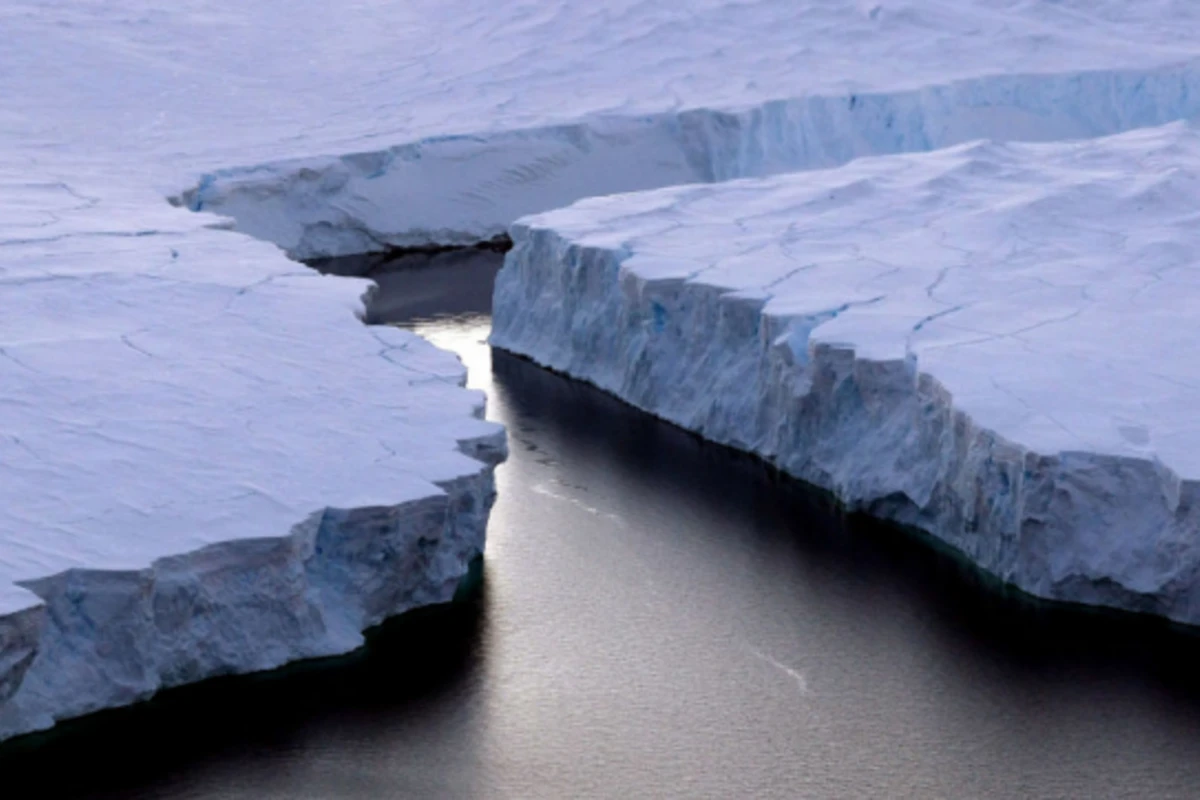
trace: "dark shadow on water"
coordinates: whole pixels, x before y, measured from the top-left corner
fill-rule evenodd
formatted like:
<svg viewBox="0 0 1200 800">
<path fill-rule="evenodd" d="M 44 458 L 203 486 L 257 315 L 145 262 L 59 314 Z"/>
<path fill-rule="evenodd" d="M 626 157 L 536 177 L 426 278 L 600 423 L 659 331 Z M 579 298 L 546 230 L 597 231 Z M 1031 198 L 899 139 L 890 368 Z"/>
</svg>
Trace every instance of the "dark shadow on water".
<svg viewBox="0 0 1200 800">
<path fill-rule="evenodd" d="M 604 459 L 634 480 L 673 494 L 712 517 L 745 517 L 752 523 L 741 527 L 745 536 L 784 537 L 805 562 L 817 562 L 829 578 L 859 587 L 862 604 L 869 606 L 885 587 L 891 603 L 898 593 L 935 627 L 947 647 L 968 651 L 1033 680 L 1080 670 L 1146 678 L 1200 714 L 1200 631 L 1153 617 L 1041 601 L 1003 584 L 920 532 L 904 530 L 857 513 L 847 514 L 831 495 L 780 473 L 756 457 L 706 441 L 692 433 L 635 410 L 613 396 L 544 369 L 523 358 L 501 351 L 492 351 L 493 385 L 516 425 L 510 432 L 514 445 L 522 444 L 521 420 L 537 426 L 539 437 L 567 440 L 575 448 L 605 452 Z M 598 424 L 598 420 L 620 420 L 620 425 Z"/>
<path fill-rule="evenodd" d="M 148 704 L 95 715 L 0 747 L 1 797 L 290 798 L 303 783 L 307 798 L 609 796 L 948 796 L 1187 796 L 1200 775 L 1200 636 L 1156 620 L 1040 603 L 1005 588 L 924 537 L 845 512 L 829 495 L 781 475 L 756 458 L 710 443 L 634 409 L 609 395 L 479 344 L 500 254 L 473 251 L 411 255 L 389 264 L 328 265 L 347 273 L 366 272 L 382 286 L 367 311 L 374 322 L 442 325 L 488 391 L 490 413 L 508 425 L 512 455 L 500 472 L 502 488 L 489 536 L 509 545 L 487 568 L 493 578 L 460 604 L 411 613 L 372 631 L 365 649 L 349 656 L 171 690 Z M 813 696 L 797 699 L 793 685 L 721 632 L 732 626 L 749 641 L 770 642 L 781 659 L 813 669 Z M 544 714 L 543 680 L 554 680 L 567 635 L 584 627 L 566 671 L 571 713 Z M 1118 793 L 1111 782 L 1137 767 L 1138 791 Z M 275 793 L 244 789 L 267 772 Z M 637 702 L 626 703 L 626 670 L 637 680 Z M 555 481 L 556 500 L 536 493 L 536 481 Z M 606 511 L 624 520 L 623 528 L 605 528 Z M 686 761 L 685 783 L 672 769 L 675 758 Z M 9 786 L 38 788 L 10 795 Z"/>
<path fill-rule="evenodd" d="M 175 787 L 189 784 L 191 776 L 240 764 L 271 761 L 271 755 L 302 750 L 312 734 L 329 728 L 353 730 L 354 743 L 391 735 L 399 725 L 441 729 L 445 705 L 455 703 L 479 681 L 485 650 L 488 606 L 486 584 L 477 574 L 472 590 L 454 603 L 411 611 L 366 632 L 366 646 L 346 656 L 297 663 L 271 672 L 211 679 L 198 684 L 167 690 L 149 701 L 65 722 L 48 732 L 22 737 L 0 746 L 1 798 L 172 797 Z"/>
</svg>

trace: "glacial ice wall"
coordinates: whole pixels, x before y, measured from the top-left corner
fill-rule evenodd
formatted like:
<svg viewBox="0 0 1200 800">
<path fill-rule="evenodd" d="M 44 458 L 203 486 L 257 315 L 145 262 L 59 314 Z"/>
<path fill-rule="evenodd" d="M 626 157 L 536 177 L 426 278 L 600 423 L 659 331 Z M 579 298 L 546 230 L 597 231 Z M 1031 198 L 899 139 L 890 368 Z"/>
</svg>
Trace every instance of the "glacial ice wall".
<svg viewBox="0 0 1200 800">
<path fill-rule="evenodd" d="M 342 654 L 362 645 L 361 631 L 409 608 L 450 601 L 470 562 L 482 553 L 487 516 L 494 497 L 491 464 L 474 474 L 441 486 L 439 492 L 395 505 L 318 511 L 284 535 L 218 543 L 186 554 L 161 558 L 145 568 L 118 571 L 78 568 L 24 584 L 43 604 L 0 618 L 5 633 L 0 661 L 0 738 L 49 727 L 56 721 L 148 698 L 161 689 L 219 675 L 272 669 L 294 660 Z"/>
<path fill-rule="evenodd" d="M 1200 61 L 1188 61 L 1159 67 L 989 76 L 892 92 L 855 92 L 781 99 L 729 110 L 702 107 L 633 117 L 597 117 L 570 124 L 465 136 L 436 137 L 381 150 L 327 158 L 305 159 L 211 172 L 175 200 L 193 210 L 205 210 L 234 218 L 237 229 L 275 243 L 297 258 L 308 259 L 431 244 L 470 244 L 502 235 L 514 219 L 569 204 L 584 197 L 700 182 L 714 182 L 834 166 L 865 156 L 934 150 L 974 140 L 1046 141 L 1095 137 L 1200 116 Z"/>
<path fill-rule="evenodd" d="M 1200 245 L 1194 230 L 1200 199 L 1200 136 L 1192 127 L 1176 124 L 1087 142 L 1038 145 L 973 144 L 927 154 L 863 159 L 833 170 L 599 198 L 520 221 L 512 227 L 514 245 L 496 282 L 492 344 L 603 388 L 632 404 L 716 441 L 758 454 L 788 473 L 834 492 L 851 508 L 926 530 L 990 572 L 1036 596 L 1158 614 L 1200 624 L 1200 432 L 1191 421 L 1200 396 L 1200 343 L 1194 311 L 1200 304 Z"/>
</svg>

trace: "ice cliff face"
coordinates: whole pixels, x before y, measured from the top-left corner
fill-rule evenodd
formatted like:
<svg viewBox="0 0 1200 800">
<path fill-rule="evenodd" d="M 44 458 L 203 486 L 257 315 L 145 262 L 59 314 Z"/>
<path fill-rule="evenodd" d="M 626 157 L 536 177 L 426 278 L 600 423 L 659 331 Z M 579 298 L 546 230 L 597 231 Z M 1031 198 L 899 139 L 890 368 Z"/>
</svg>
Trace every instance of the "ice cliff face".
<svg viewBox="0 0 1200 800">
<path fill-rule="evenodd" d="M 179 204 L 232 217 L 240 230 L 276 243 L 300 259 L 431 243 L 466 244 L 502 234 L 513 220 L 591 196 L 835 166 L 862 156 L 933 150 L 974 140 L 1041 141 L 1096 137 L 1188 118 L 1200 112 L 1200 13 L 1193 4 L 1170 0 L 1033 3 L 978 0 L 752 2 L 689 0 L 670 5 L 634 0 L 499 7 L 476 0 L 377 5 L 343 28 L 308 20 L 299 12 L 256 21 L 286 41 L 321 42 L 323 91 L 297 92 L 302 101 L 263 96 L 262 60 L 246 56 L 265 46 L 229 20 L 203 49 L 183 45 L 174 57 L 224 65 L 219 92 L 196 86 L 187 100 L 197 110 L 173 120 L 196 140 L 235 105 L 248 117 L 269 106 L 255 130 L 277 130 L 273 150 L 255 146 L 219 154 L 203 149 L 186 160 L 188 180 L 169 187 Z M 271 61 L 270 80 L 311 84 L 307 64 L 288 55 Z M 160 80 L 125 112 L 136 120 L 162 102 Z"/>
<path fill-rule="evenodd" d="M 149 697 L 159 689 L 216 675 L 272 668 L 296 659 L 344 653 L 362 644 L 361 630 L 415 606 L 447 601 L 484 545 L 495 467 L 507 451 L 502 427 L 483 420 L 484 396 L 464 388 L 465 369 L 457 359 L 409 332 L 361 324 L 363 280 L 326 277 L 287 260 L 272 245 L 208 227 L 212 220 L 155 203 L 125 215 L 118 192 L 46 181 L 15 185 L 0 201 L 11 231 L 0 243 L 0 295 L 7 310 L 0 320 L 0 738 L 51 726 L 55 721 Z"/>
<path fill-rule="evenodd" d="M 496 282 L 492 344 L 589 382 L 706 438 L 758 454 L 790 474 L 832 491 L 850 507 L 923 529 L 997 576 L 1037 596 L 1153 613 L 1200 624 L 1200 446 L 1190 410 L 1200 401 L 1200 358 L 1192 310 L 1200 300 L 1194 215 L 1200 196 L 1200 137 L 1192 128 L 1176 125 L 1083 143 L 1060 145 L 973 145 L 925 155 L 864 159 L 836 170 L 594 199 L 514 224 L 514 245 Z"/>
<path fill-rule="evenodd" d="M 193 210 L 205 210 L 233 217 L 239 230 L 278 244 L 296 258 L 306 259 L 436 243 L 469 244 L 501 235 L 516 218 L 562 206 L 584 197 L 699 182 L 714 182 L 834 166 L 865 156 L 934 150 L 978 139 L 1041 141 L 1097 137 L 1200 115 L 1200 62 L 1190 61 L 1151 69 L 1100 70 L 1041 75 L 997 75 L 889 92 L 858 92 L 787 98 L 730 110 L 699 108 L 633 117 L 612 117 L 478 136 L 442 137 L 340 157 L 292 161 L 211 173 L 175 200 Z"/>
<path fill-rule="evenodd" d="M 4 633 L 0 641 L 0 738 L 51 726 L 53 721 L 147 698 L 160 689 L 218 675 L 270 669 L 294 660 L 349 652 L 362 644 L 361 630 L 414 607 L 450 601 L 470 561 L 482 553 L 487 516 L 494 497 L 491 467 L 481 467 L 476 474 L 446 483 L 438 494 L 390 506 L 316 512 L 285 536 L 219 543 L 184 555 L 162 558 L 145 569 L 121 571 L 75 569 L 25 584 L 43 604 L 0 618 Z"/>
</svg>

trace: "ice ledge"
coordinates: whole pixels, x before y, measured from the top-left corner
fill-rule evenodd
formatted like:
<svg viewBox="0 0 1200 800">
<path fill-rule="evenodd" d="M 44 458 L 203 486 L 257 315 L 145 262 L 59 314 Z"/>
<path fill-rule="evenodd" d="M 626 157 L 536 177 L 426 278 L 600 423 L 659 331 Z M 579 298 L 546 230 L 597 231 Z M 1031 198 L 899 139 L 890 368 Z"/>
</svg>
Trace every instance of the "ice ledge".
<svg viewBox="0 0 1200 800">
<path fill-rule="evenodd" d="M 492 344 L 598 385 L 637 406 L 716 441 L 756 453 L 790 474 L 835 492 L 848 506 L 928 531 L 995 575 L 1036 596 L 1140 611 L 1200 625 L 1200 430 L 1192 422 L 1200 397 L 1200 337 L 1193 311 L 1200 303 L 1194 209 L 1200 206 L 1200 136 L 1190 127 L 1174 125 L 1083 143 L 1044 145 L 974 144 L 932 154 L 865 159 L 835 170 L 587 200 L 513 225 L 514 244 L 496 283 Z"/>
<path fill-rule="evenodd" d="M 1179 61 L 1148 68 L 1095 69 L 1036 74 L 997 74 L 896 91 L 827 93 L 752 103 L 742 107 L 696 107 L 635 116 L 589 116 L 573 123 L 428 138 L 375 151 L 319 158 L 298 159 L 210 172 L 171 201 L 197 211 L 208 211 L 234 218 L 237 229 L 279 245 L 292 256 L 303 260 L 430 244 L 468 245 L 500 235 L 514 219 L 569 204 L 584 197 L 831 167 L 865 156 L 934 150 L 981 138 L 1015 141 L 1047 141 L 1098 137 L 1200 115 L 1200 61 Z"/>
<path fill-rule="evenodd" d="M 160 689 L 219 675 L 271 669 L 295 660 L 346 653 L 362 645 L 361 631 L 393 615 L 421 606 L 450 601 L 471 560 L 482 553 L 488 512 L 495 498 L 491 463 L 474 474 L 445 484 L 439 493 L 397 505 L 317 511 L 283 537 L 240 540 L 215 544 L 188 554 L 160 559 L 147 569 L 122 571 L 75 569 L 25 584 L 43 603 L 0 618 L 0 739 L 50 726 L 57 720 L 148 698 Z M 492 436 L 475 447 L 501 453 L 504 444 Z"/>
<path fill-rule="evenodd" d="M 31 209 L 54 201 L 54 220 L 0 241 L 0 377 L 0 739 L 52 725 L 55 721 L 148 697 L 159 689 L 215 675 L 272 668 L 295 659 L 343 653 L 360 645 L 362 629 L 415 606 L 446 601 L 484 545 L 486 520 L 494 497 L 493 469 L 507 454 L 503 427 L 483 419 L 485 396 L 464 388 L 466 370 L 458 359 L 409 332 L 360 324 L 366 281 L 321 276 L 285 259 L 272 245 L 208 227 L 209 219 L 140 200 L 129 211 L 112 195 L 85 205 L 58 184 L 35 184 L 13 193 Z"/>
</svg>

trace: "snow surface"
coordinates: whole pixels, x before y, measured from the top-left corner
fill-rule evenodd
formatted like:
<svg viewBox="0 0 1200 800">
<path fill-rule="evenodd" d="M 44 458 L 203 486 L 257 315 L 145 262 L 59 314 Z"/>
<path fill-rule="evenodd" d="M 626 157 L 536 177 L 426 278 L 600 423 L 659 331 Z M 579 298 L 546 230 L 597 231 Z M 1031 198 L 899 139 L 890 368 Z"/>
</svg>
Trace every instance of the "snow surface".
<svg viewBox="0 0 1200 800">
<path fill-rule="evenodd" d="M 360 630 L 406 608 L 450 599 L 469 561 L 481 552 L 495 464 L 504 453 L 503 431 L 482 417 L 483 395 L 461 388 L 466 374 L 458 360 L 407 331 L 364 327 L 355 316 L 366 281 L 321 276 L 283 258 L 273 246 L 202 226 L 208 220 L 159 205 L 116 209 L 111 191 L 93 207 L 59 184 L 24 185 L 4 199 L 27 213 L 32 199 L 43 197 L 55 218 L 0 245 L 0 425 L 0 736 L 46 726 L 56 719 L 148 696 L 158 688 L 215 674 L 270 668 L 295 658 L 342 653 L 361 644 Z"/>
<path fill-rule="evenodd" d="M 505 453 L 503 429 L 482 419 L 484 396 L 464 388 L 465 372 L 458 360 L 411 333 L 361 324 L 366 281 L 321 276 L 285 258 L 274 246 L 224 229 L 214 217 L 170 207 L 160 187 L 178 166 L 171 148 L 207 147 L 167 121 L 190 111 L 186 92 L 171 99 L 190 74 L 182 62 L 171 66 L 173 31 L 156 23 L 157 11 L 132 20 L 114 3 L 7 3 L 0 11 L 0 95 L 0 299 L 6 312 L 0 317 L 0 738 L 51 725 L 56 720 L 147 697 L 160 688 L 219 674 L 272 668 L 292 659 L 347 652 L 361 644 L 360 630 L 411 607 L 450 599 L 471 560 L 481 552 L 493 491 L 492 469 Z M 232 149 L 255 117 L 233 106 L 205 131 Z M 134 114 L 163 114 L 163 128 L 152 130 Z M 162 99 L 138 96 L 158 81 Z M 129 76 L 115 66 L 130 61 Z"/>
<path fill-rule="evenodd" d="M 496 281 L 492 343 L 599 386 L 710 439 L 760 454 L 791 474 L 831 490 L 852 507 L 925 529 L 997 575 L 1038 596 L 1121 607 L 1200 624 L 1200 384 L 1200 131 L 1180 124 L 1065 145 L 973 143 L 934 153 L 863 159 L 837 169 L 588 200 L 514 224 L 514 247 Z"/>
<path fill-rule="evenodd" d="M 1200 114 L 1200 7 L 1187 0 L 1062 0 L 936 0 L 861 2 L 842 0 L 725 0 L 483 3 L 427 1 L 363 8 L 347 30 L 314 31 L 326 18 L 289 20 L 288 40 L 321 43 L 313 60 L 274 65 L 281 72 L 262 77 L 234 33 L 201 55 L 224 65 L 242 103 L 268 105 L 288 134 L 286 147 L 264 160 L 223 158 L 176 201 L 234 217 L 239 228 L 305 258 L 426 243 L 468 243 L 502 234 L 512 220 L 588 196 L 833 166 L 866 155 L 930 150 L 982 138 L 1029 141 L 1092 137 L 1188 118 Z M 323 82 L 348 88 L 343 95 L 305 97 L 299 111 L 261 96 L 264 81 L 288 82 L 316 67 Z M 360 59 L 348 64 L 333 50 L 342 34 L 361 38 Z M 187 126 L 207 125 L 204 95 Z"/>
<path fill-rule="evenodd" d="M 974 139 L 1043 140 L 1098 136 L 1195 116 L 1200 107 L 1200 8 L 1187 0 L 922 0 L 918 2 L 816 0 L 554 3 L 543 0 L 363 2 L 184 0 L 156 9 L 138 0 L 8 0 L 0 12 L 0 288 L 7 300 L 0 341 L 0 737 L 216 672 L 252 669 L 354 646 L 359 626 L 412 603 L 445 597 L 450 576 L 479 545 L 501 433 L 475 418 L 482 400 L 457 387 L 462 368 L 409 335 L 363 329 L 354 319 L 363 285 L 312 276 L 263 243 L 212 226 L 215 212 L 233 217 L 237 228 L 303 257 L 490 238 L 519 216 L 597 194 L 834 166 L 866 154 L 924 151 Z M 425 557 L 432 528 L 454 555 L 415 585 L 382 583 Z M 371 531 L 389 530 L 377 551 L 329 552 L 327 536 L 367 549 Z"/>
</svg>

